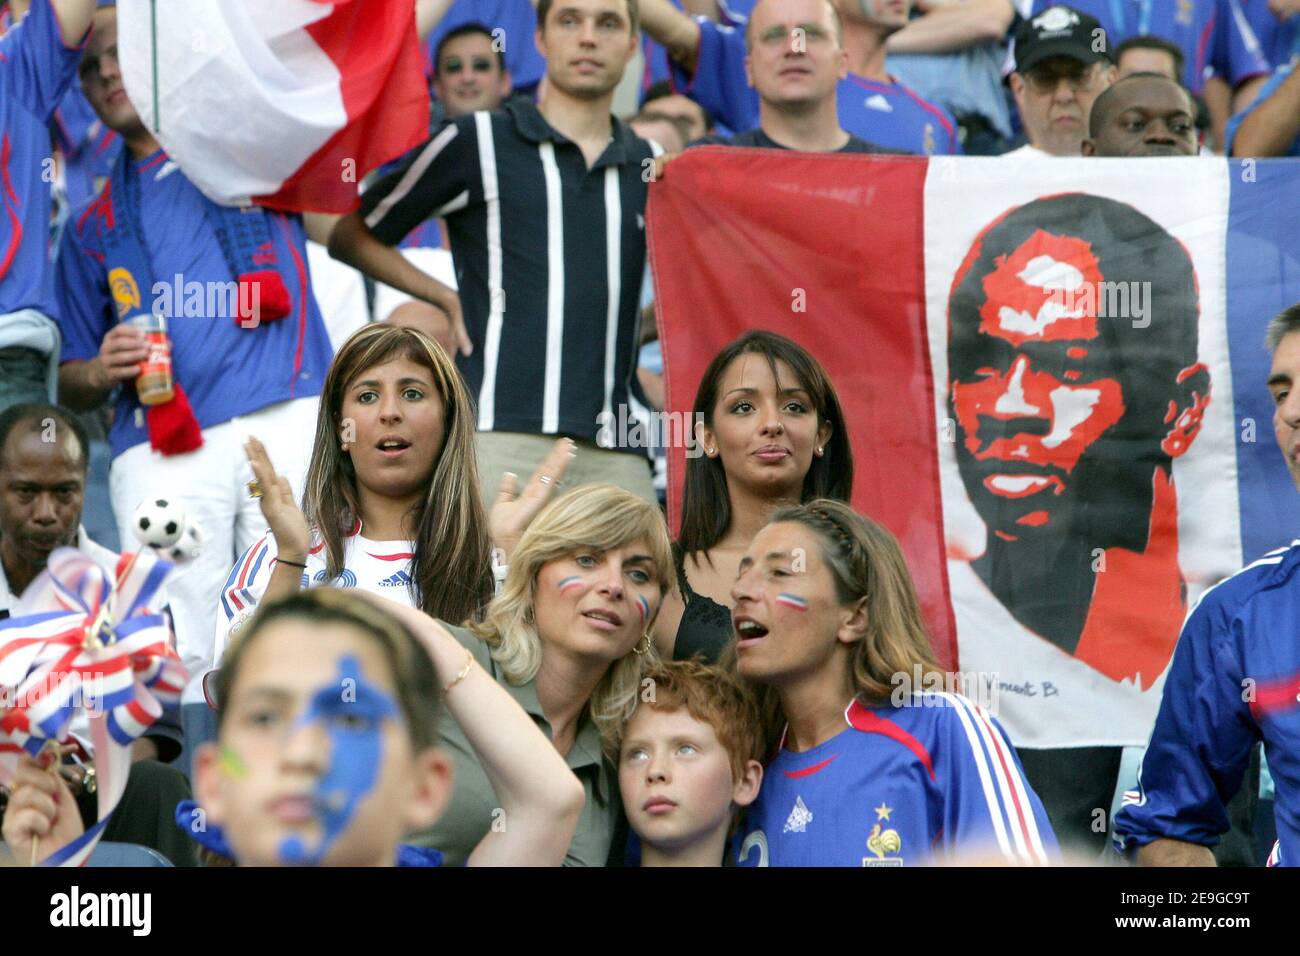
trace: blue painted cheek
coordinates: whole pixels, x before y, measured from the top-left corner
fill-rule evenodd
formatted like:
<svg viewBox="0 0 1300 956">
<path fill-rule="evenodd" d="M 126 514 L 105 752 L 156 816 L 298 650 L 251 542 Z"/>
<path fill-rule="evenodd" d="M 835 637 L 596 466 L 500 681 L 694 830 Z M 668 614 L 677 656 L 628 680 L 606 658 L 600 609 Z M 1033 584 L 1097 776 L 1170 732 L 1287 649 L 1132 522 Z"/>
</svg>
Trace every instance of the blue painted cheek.
<svg viewBox="0 0 1300 956">
<path fill-rule="evenodd" d="M 314 794 L 316 812 L 321 824 L 321 839 L 313 849 L 299 836 L 286 837 L 280 844 L 279 855 L 285 865 L 319 865 L 337 840 L 347 829 L 360 804 L 372 791 L 377 781 L 383 757 L 383 728 L 385 720 L 395 716 L 399 711 L 390 696 L 362 680 L 356 658 L 345 656 L 339 660 L 339 680 L 318 691 L 300 722 L 324 722 L 329 737 L 331 750 L 329 766 L 317 782 Z"/>
</svg>

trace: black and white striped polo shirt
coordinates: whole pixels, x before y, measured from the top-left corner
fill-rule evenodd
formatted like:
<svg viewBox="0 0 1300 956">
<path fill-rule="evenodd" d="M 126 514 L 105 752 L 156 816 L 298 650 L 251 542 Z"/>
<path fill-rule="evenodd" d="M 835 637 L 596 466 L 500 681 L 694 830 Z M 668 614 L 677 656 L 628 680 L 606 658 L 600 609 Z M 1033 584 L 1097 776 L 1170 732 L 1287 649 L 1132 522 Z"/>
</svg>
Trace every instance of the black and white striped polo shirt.
<svg viewBox="0 0 1300 956">
<path fill-rule="evenodd" d="M 635 372 L 638 343 L 638 302 L 646 260 L 645 209 L 649 163 L 657 150 L 614 118 L 611 142 L 590 170 L 579 147 L 550 126 L 533 103 L 515 98 L 498 110 L 459 117 L 442 128 L 405 165 L 363 193 L 361 211 L 368 227 L 385 243 L 394 244 L 430 216 L 446 217 L 464 317 L 474 352 L 456 359 L 478 406 L 478 430 L 570 435 L 595 441 L 603 412 L 618 417 L 620 405 L 629 405 L 629 383 Z"/>
</svg>

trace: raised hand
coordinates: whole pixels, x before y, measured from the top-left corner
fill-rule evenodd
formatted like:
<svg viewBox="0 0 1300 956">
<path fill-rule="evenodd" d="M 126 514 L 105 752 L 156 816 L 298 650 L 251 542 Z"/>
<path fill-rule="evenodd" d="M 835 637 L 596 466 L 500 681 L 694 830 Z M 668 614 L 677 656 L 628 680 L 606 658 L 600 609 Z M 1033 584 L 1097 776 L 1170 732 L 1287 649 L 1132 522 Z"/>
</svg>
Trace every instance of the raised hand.
<svg viewBox="0 0 1300 956">
<path fill-rule="evenodd" d="M 308 522 L 295 500 L 288 479 L 277 474 L 262 443 L 251 435 L 245 444 L 244 449 L 262 493 L 259 502 L 264 518 L 275 537 L 278 557 L 300 563 L 305 560 L 310 544 L 310 530 Z"/>
<path fill-rule="evenodd" d="M 534 473 L 521 493 L 517 489 L 517 476 L 508 472 L 504 475 L 499 492 L 489 514 L 489 527 L 494 547 L 501 550 L 507 560 L 530 522 L 553 495 L 569 464 L 576 456 L 574 443 L 569 438 L 560 438 Z"/>
</svg>

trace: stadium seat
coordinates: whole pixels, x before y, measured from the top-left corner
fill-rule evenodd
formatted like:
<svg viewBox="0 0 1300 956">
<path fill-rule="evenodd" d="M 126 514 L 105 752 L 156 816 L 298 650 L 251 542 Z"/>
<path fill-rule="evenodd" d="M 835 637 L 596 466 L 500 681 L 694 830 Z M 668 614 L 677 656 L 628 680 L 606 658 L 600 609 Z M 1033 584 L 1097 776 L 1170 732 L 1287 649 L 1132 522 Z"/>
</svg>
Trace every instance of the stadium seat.
<svg viewBox="0 0 1300 956">
<path fill-rule="evenodd" d="M 172 867 L 173 865 L 166 857 L 151 848 L 136 844 L 107 842 L 101 841 L 92 852 L 84 866 L 91 867 Z"/>
</svg>

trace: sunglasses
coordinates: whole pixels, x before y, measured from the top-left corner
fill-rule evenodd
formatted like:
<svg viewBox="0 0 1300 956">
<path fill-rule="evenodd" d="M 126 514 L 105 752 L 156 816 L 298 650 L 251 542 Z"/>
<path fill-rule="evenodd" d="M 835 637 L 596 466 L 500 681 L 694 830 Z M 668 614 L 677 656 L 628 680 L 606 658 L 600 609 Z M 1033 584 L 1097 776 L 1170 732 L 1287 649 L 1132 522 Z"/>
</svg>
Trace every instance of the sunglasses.
<svg viewBox="0 0 1300 956">
<path fill-rule="evenodd" d="M 1057 88 L 1060 80 L 1064 79 L 1073 92 L 1086 92 L 1094 87 L 1100 76 L 1100 71 L 1095 63 L 1093 66 L 1081 70 L 1037 69 L 1031 70 L 1023 75 L 1028 85 L 1035 93 L 1044 94 L 1053 93 Z"/>
<path fill-rule="evenodd" d="M 445 74 L 458 74 L 467 68 L 476 73 L 490 73 L 493 69 L 493 61 L 486 57 L 477 57 L 468 62 L 458 57 L 449 57 L 445 63 L 441 72 Z"/>
</svg>

